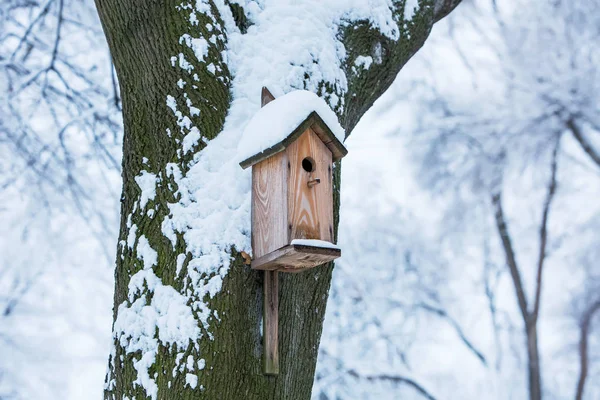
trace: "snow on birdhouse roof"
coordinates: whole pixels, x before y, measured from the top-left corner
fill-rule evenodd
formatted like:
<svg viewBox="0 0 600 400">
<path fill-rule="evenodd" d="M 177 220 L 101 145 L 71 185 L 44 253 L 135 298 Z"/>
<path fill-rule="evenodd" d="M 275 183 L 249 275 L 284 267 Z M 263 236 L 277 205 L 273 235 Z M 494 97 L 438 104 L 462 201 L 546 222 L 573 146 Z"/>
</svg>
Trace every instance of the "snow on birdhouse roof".
<svg viewBox="0 0 600 400">
<path fill-rule="evenodd" d="M 322 98 L 309 91 L 303 90 L 296 90 L 276 99 L 267 104 L 257 112 L 247 125 L 244 131 L 238 147 L 238 154 L 241 160 L 240 165 L 244 169 L 282 151 L 298 138 L 307 129 L 311 127 L 332 153 L 335 162 L 347 154 L 347 150 L 342 143 L 344 136 L 344 130 L 339 123 L 336 115 Z"/>
</svg>

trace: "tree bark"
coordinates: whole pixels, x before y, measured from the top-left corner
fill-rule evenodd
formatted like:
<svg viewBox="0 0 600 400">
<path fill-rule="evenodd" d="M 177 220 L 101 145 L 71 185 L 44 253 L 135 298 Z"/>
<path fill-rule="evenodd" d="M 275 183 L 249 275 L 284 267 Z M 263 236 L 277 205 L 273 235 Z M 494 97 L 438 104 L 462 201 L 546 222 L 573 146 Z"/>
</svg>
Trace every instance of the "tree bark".
<svg viewBox="0 0 600 400">
<path fill-rule="evenodd" d="M 148 376 L 156 383 L 157 391 L 153 396 L 140 385 L 136 363 L 144 354 L 127 352 L 122 337 L 114 336 L 114 352 L 110 355 L 104 399 L 143 398 L 176 399 L 306 399 L 310 398 L 333 264 L 329 264 L 300 274 L 280 274 L 279 332 L 280 372 L 276 377 L 262 374 L 262 344 L 260 331 L 262 311 L 262 274 L 251 270 L 238 250 L 231 248 L 231 265 L 219 292 L 213 297 L 198 298 L 197 293 L 186 293 L 186 269 L 192 257 L 187 250 L 182 235 L 178 235 L 175 246 L 162 234 L 161 223 L 169 213 L 168 205 L 178 201 L 177 186 L 172 176 L 167 173 L 167 163 L 175 163 L 185 175 L 194 153 L 201 152 L 207 145 L 201 140 L 189 155 L 181 154 L 182 133 L 164 101 L 181 78 L 190 87 L 195 84 L 199 88 L 188 93 L 193 104 L 200 108 L 200 116 L 191 117 L 207 139 L 215 138 L 222 129 L 230 104 L 230 90 L 235 78 L 231 76 L 223 52 L 227 46 L 227 34 L 217 1 L 205 2 L 218 20 L 216 24 L 200 11 L 196 13 L 199 23 L 190 29 L 189 13 L 180 12 L 182 5 L 176 1 L 95 0 L 118 76 L 122 98 L 124 129 L 121 223 L 115 273 L 114 316 L 116 321 L 119 307 L 146 295 L 149 302 L 153 294 L 150 289 L 131 298 L 128 288 L 132 275 L 145 268 L 136 247 L 143 236 L 157 253 L 157 261 L 152 270 L 162 283 L 187 296 L 190 302 L 203 301 L 218 312 L 219 318 L 209 318 L 210 332 L 204 332 L 197 341 L 182 349 L 160 342 Z M 349 24 L 340 32 L 347 52 L 345 68 L 350 71 L 357 56 L 371 53 L 378 42 L 382 47 L 381 62 L 357 74 L 348 74 L 348 91 L 344 94 L 347 107 L 338 115 L 346 132 L 350 132 L 364 113 L 392 82 L 399 70 L 422 45 L 434 23 L 457 5 L 457 0 L 420 1 L 420 8 L 398 41 L 387 40 L 374 28 L 361 21 Z M 194 34 L 208 39 L 207 22 L 222 36 L 208 48 L 207 59 L 221 71 L 219 78 L 207 70 L 207 63 L 196 63 L 192 50 L 180 42 L 180 37 L 193 28 Z M 140 189 L 134 179 L 143 170 L 153 173 L 159 178 L 154 199 L 150 199 L 145 208 L 140 207 Z M 205 366 L 192 372 L 199 379 L 196 388 L 186 383 L 185 374 L 173 373 L 189 355 L 198 360 L 201 351 Z M 181 52 L 192 65 L 199 78 L 195 80 L 172 67 L 170 57 Z M 240 31 L 244 33 L 250 22 L 240 5 L 226 3 Z M 336 231 L 339 217 L 340 167 L 338 163 L 334 177 L 334 210 Z M 178 254 L 186 254 L 181 273 L 177 273 Z M 399 1 L 394 12 L 400 19 L 405 1 Z M 179 108 L 185 107 L 186 97 L 175 98 Z M 133 224 L 138 228 L 131 236 Z"/>
</svg>

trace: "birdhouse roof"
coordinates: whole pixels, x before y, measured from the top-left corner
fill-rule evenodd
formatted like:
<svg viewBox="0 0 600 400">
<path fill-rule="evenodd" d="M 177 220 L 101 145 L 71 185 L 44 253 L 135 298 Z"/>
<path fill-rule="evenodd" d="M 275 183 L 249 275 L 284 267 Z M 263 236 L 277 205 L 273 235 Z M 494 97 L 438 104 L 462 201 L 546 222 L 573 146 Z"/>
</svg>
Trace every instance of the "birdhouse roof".
<svg viewBox="0 0 600 400">
<path fill-rule="evenodd" d="M 332 153 L 334 162 L 347 155 L 347 150 L 342 143 L 344 136 L 344 130 L 340 125 L 335 114 L 329 107 L 325 101 L 312 92 L 299 90 L 287 94 L 274 100 L 267 104 L 256 113 L 244 130 L 238 149 L 241 159 L 240 166 L 245 169 L 284 150 L 310 127 Z"/>
</svg>

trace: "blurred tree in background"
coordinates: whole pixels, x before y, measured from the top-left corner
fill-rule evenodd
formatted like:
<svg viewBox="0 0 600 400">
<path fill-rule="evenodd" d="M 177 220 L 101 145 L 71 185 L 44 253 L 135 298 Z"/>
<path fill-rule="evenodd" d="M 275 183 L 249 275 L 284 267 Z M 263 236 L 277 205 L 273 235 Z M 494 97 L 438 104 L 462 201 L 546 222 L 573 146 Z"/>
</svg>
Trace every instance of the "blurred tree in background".
<svg viewBox="0 0 600 400">
<path fill-rule="evenodd" d="M 25 1 L 9 0 L 0 2 L 0 222 L 0 390 L 0 399 L 58 398 L 88 398 L 84 388 L 104 374 L 103 366 L 110 327 L 110 305 L 114 241 L 116 236 L 122 130 L 118 92 L 103 34 L 93 2 L 73 0 Z"/>
</svg>

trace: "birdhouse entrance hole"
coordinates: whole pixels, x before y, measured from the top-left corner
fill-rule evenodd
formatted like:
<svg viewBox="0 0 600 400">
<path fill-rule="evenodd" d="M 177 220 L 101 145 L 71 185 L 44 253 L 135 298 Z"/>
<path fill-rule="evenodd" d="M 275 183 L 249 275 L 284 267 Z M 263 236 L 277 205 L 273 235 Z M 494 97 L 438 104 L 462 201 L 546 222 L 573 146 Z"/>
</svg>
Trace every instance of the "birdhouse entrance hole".
<svg viewBox="0 0 600 400">
<path fill-rule="evenodd" d="M 305 157 L 302 161 L 302 166 L 305 171 L 310 173 L 314 171 L 314 160 L 310 157 Z"/>
</svg>

